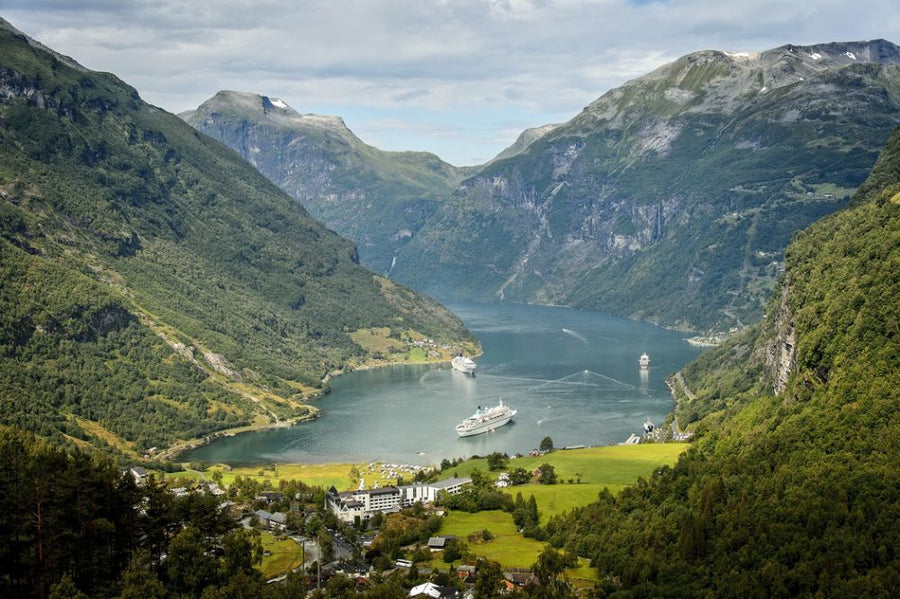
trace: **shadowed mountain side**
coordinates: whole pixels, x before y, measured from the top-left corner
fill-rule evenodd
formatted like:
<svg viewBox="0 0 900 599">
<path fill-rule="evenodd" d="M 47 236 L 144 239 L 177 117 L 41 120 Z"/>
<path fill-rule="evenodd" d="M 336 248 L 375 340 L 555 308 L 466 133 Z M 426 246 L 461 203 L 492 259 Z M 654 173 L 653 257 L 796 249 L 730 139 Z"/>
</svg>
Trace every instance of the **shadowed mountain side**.
<svg viewBox="0 0 900 599">
<path fill-rule="evenodd" d="M 314 217 L 357 244 L 362 264 L 381 274 L 389 273 L 396 252 L 406 244 L 464 177 L 474 172 L 474 168 L 457 168 L 426 152 L 385 152 L 366 144 L 350 131 L 340 117 L 298 113 L 280 99 L 243 92 L 221 91 L 196 109 L 180 115 L 186 122 L 235 150 L 262 173 L 307 208 Z"/>
</svg>

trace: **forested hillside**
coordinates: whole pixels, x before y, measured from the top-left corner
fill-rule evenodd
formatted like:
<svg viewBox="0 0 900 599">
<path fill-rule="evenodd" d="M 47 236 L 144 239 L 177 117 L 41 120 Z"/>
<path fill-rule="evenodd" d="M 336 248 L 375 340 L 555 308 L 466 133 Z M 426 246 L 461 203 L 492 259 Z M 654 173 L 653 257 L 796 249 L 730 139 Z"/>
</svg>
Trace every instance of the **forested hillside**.
<svg viewBox="0 0 900 599">
<path fill-rule="evenodd" d="M 617 496 L 603 495 L 598 502 L 549 523 L 551 541 L 590 558 L 604 579 L 605 591 L 630 590 L 636 595 L 664 594 L 757 597 L 799 596 L 892 597 L 900 584 L 900 336 L 900 134 L 898 130 L 849 207 L 808 228 L 787 248 L 787 271 L 761 325 L 723 347 L 702 356 L 684 370 L 686 384 L 697 399 L 680 398 L 677 412 L 683 426 L 691 421 L 699 439 L 678 465 Z"/>
<path fill-rule="evenodd" d="M 104 445 L 131 454 L 241 424 L 283 422 L 309 414 L 303 400 L 323 390 L 323 379 L 330 373 L 389 356 L 355 342 L 353 334 L 377 328 L 402 353 L 404 339 L 433 338 L 436 346 L 473 347 L 475 343 L 458 319 L 431 300 L 375 275 L 359 266 L 354 245 L 318 224 L 298 205 L 233 152 L 192 129 L 175 116 L 142 102 L 136 91 L 112 75 L 93 72 L 34 43 L 5 23 L 0 21 L 0 421 L 17 424 L 59 440 Z"/>
</svg>

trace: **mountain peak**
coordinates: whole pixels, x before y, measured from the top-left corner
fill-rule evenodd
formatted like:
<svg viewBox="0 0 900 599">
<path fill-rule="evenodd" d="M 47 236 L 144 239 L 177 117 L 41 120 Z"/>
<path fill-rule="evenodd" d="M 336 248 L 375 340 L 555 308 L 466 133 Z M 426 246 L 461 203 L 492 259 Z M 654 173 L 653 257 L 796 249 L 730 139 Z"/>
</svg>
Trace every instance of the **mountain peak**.
<svg viewBox="0 0 900 599">
<path fill-rule="evenodd" d="M 355 137 L 341 117 L 332 115 L 304 114 L 297 111 L 280 98 L 248 92 L 221 90 L 194 110 L 179 114 L 182 119 L 191 121 L 202 120 L 213 115 L 227 114 L 258 122 L 267 122 L 283 126 L 329 130 L 345 137 Z"/>
<path fill-rule="evenodd" d="M 555 123 L 527 129 L 520 134 L 513 144 L 502 151 L 492 159 L 485 165 L 521 154 L 533 143 L 547 134 L 559 127 L 560 123 Z"/>
<path fill-rule="evenodd" d="M 810 45 L 799 45 L 789 44 L 764 52 L 763 56 L 776 56 L 793 55 L 805 61 L 810 61 L 824 66 L 843 65 L 857 63 L 895 64 L 900 63 L 900 47 L 884 39 L 865 41 L 833 42 Z"/>
</svg>

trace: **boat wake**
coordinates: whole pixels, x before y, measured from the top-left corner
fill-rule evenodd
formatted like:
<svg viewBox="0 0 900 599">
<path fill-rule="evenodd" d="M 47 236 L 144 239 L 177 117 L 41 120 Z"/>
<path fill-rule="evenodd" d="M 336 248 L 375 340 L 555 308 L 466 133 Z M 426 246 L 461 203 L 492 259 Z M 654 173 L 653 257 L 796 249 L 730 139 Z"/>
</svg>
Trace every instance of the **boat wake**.
<svg viewBox="0 0 900 599">
<path fill-rule="evenodd" d="M 634 390 L 635 386 L 605 375 L 588 370 L 583 371 L 571 374 L 556 380 L 546 381 L 529 389 L 530 390 L 544 390 L 547 386 L 560 385 L 581 386 L 612 390 L 614 389 L 629 390 Z"/>
<path fill-rule="evenodd" d="M 578 333 L 572 330 L 566 328 L 562 328 L 561 331 L 565 334 L 575 338 L 579 340 L 586 346 L 590 345 L 589 344 L 586 338 Z"/>
</svg>

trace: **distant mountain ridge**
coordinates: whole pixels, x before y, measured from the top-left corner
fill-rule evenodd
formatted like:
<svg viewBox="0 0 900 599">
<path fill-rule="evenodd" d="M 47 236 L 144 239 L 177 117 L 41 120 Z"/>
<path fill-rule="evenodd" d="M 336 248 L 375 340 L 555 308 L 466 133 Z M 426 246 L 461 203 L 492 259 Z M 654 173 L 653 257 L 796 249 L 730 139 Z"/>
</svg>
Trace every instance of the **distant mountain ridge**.
<svg viewBox="0 0 900 599">
<path fill-rule="evenodd" d="M 330 374 L 362 365 L 409 359 L 413 342 L 431 338 L 432 356 L 416 348 L 416 360 L 440 357 L 442 351 L 474 351 L 478 345 L 459 320 L 432 300 L 360 267 L 355 246 L 312 219 L 303 208 L 228 148 L 199 133 L 175 116 L 142 101 L 136 91 L 111 74 L 93 72 L 39 45 L 0 19 L 0 423 L 13 424 L 58 441 L 102 446 L 133 458 L 149 450 L 245 425 L 285 424 L 315 414 L 304 400 L 324 391 Z M 340 133 L 340 123 L 327 123 Z"/>
<path fill-rule="evenodd" d="M 526 150 L 495 161 L 461 185 L 399 253 L 391 276 L 444 299 L 549 303 L 597 309 L 690 330 L 725 329 L 756 321 L 783 265 L 783 252 L 792 234 L 842 206 L 865 177 L 894 127 L 900 122 L 900 49 L 889 41 L 788 45 L 760 53 L 695 52 L 605 94 L 568 122 L 533 140 Z"/>
<path fill-rule="evenodd" d="M 527 150 L 534 142 L 551 132 L 560 126 L 560 124 L 548 124 L 539 127 L 529 128 L 522 132 L 512 145 L 506 148 L 486 164 L 490 164 L 497 161 L 506 159 L 520 154 Z"/>
<path fill-rule="evenodd" d="M 364 143 L 346 125 L 340 117 L 300 114 L 282 100 L 247 92 L 221 91 L 196 109 L 180 115 L 186 122 L 235 150 L 271 180 L 306 207 L 313 216 L 357 244 L 362 264 L 382 274 L 390 271 L 395 254 L 411 237 L 472 169 L 455 167 L 426 152 L 386 152 Z"/>
</svg>

